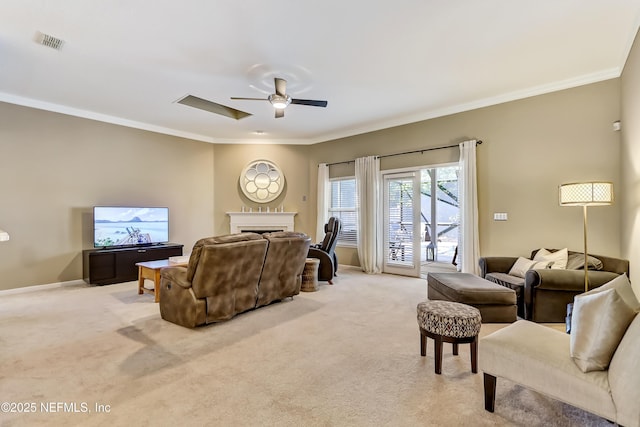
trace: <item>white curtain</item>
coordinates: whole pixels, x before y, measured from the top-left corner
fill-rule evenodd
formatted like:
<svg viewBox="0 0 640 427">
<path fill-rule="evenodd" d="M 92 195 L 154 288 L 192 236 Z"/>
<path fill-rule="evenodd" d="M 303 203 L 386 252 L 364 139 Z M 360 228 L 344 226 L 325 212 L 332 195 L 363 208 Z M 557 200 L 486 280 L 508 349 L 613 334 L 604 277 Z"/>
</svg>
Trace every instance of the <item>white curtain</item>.
<svg viewBox="0 0 640 427">
<path fill-rule="evenodd" d="M 355 166 L 357 195 L 358 199 L 358 231 L 357 236 L 358 240 L 357 247 L 360 264 L 363 271 L 369 274 L 381 273 L 382 268 L 382 246 L 380 242 L 382 235 L 382 227 L 380 203 L 380 160 L 375 155 L 356 159 Z"/>
<path fill-rule="evenodd" d="M 458 268 L 461 272 L 479 275 L 479 243 L 478 220 L 477 191 L 476 156 L 476 140 L 471 140 L 460 143 L 460 179 L 459 177 L 461 208 L 461 222 L 459 236 L 458 256 L 459 256 Z"/>
<path fill-rule="evenodd" d="M 318 167 L 317 198 L 317 219 L 316 242 L 321 242 L 323 239 L 325 234 L 324 227 L 328 220 L 328 210 L 330 206 L 330 193 L 329 170 L 327 163 L 321 163 Z"/>
</svg>

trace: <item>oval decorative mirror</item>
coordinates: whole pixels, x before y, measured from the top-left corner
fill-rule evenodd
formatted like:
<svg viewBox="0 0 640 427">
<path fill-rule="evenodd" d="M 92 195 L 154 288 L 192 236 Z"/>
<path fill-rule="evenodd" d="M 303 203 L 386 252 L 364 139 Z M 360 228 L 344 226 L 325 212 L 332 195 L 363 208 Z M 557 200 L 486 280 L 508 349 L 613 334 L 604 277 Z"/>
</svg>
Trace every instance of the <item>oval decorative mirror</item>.
<svg viewBox="0 0 640 427">
<path fill-rule="evenodd" d="M 267 203 L 274 200 L 282 193 L 284 186 L 284 176 L 280 169 L 275 163 L 265 160 L 256 160 L 249 163 L 243 170 L 240 176 L 240 186 L 245 196 L 251 200 L 258 203 Z"/>
</svg>

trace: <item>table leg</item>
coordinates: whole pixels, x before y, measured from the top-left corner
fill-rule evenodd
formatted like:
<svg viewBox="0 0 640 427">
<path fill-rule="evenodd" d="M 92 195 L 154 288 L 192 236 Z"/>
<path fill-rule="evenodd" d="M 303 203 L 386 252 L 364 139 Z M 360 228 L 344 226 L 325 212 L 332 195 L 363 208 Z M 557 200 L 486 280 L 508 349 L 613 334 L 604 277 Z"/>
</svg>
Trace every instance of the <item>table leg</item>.
<svg viewBox="0 0 640 427">
<path fill-rule="evenodd" d="M 143 268 L 142 266 L 139 266 L 139 270 L 138 289 L 138 293 L 139 295 L 143 294 L 144 281 Z"/>
<path fill-rule="evenodd" d="M 160 286 L 161 276 L 161 272 L 160 268 L 155 270 L 154 285 L 155 301 L 157 304 L 160 300 L 160 290 L 159 292 Z"/>
</svg>

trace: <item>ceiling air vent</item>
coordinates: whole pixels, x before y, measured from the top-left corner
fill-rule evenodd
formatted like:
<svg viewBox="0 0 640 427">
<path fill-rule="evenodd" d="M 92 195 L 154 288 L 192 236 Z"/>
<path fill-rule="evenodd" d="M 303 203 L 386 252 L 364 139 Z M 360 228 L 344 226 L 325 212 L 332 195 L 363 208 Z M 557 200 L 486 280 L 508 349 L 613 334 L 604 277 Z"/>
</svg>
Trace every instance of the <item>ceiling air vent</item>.
<svg viewBox="0 0 640 427">
<path fill-rule="evenodd" d="M 64 44 L 63 40 L 52 36 L 47 34 L 41 33 L 39 32 L 37 36 L 37 42 L 43 45 L 57 50 L 61 50 L 61 49 Z"/>
<path fill-rule="evenodd" d="M 242 111 L 210 101 L 190 95 L 188 95 L 175 102 L 185 105 L 228 117 L 237 120 L 250 116 L 252 114 Z"/>
</svg>

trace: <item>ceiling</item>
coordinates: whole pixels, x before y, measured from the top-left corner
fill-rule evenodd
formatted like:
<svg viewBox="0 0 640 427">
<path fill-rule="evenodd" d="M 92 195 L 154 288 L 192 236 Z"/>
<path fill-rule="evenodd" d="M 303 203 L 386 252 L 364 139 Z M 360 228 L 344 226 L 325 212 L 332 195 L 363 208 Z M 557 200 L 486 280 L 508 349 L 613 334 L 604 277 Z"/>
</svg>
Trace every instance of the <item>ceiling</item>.
<svg viewBox="0 0 640 427">
<path fill-rule="evenodd" d="M 0 7 L 0 101 L 215 143 L 254 143 L 309 144 L 431 118 L 616 77 L 620 75 L 640 21 L 640 0 L 544 0 L 530 1 L 498 0 L 408 0 L 382 1 L 360 0 L 240 0 L 146 0 L 2 0 Z M 230 96 L 266 98 L 273 90 L 274 76 L 288 80 L 287 93 L 295 98 L 328 100 L 327 108 L 288 105 L 284 118 L 275 119 L 273 107 L 266 101 L 230 100 Z M 248 112 L 251 116 L 238 120 L 176 103 L 187 94 Z M 42 33 L 64 40 L 60 51 L 37 43 Z"/>
</svg>

